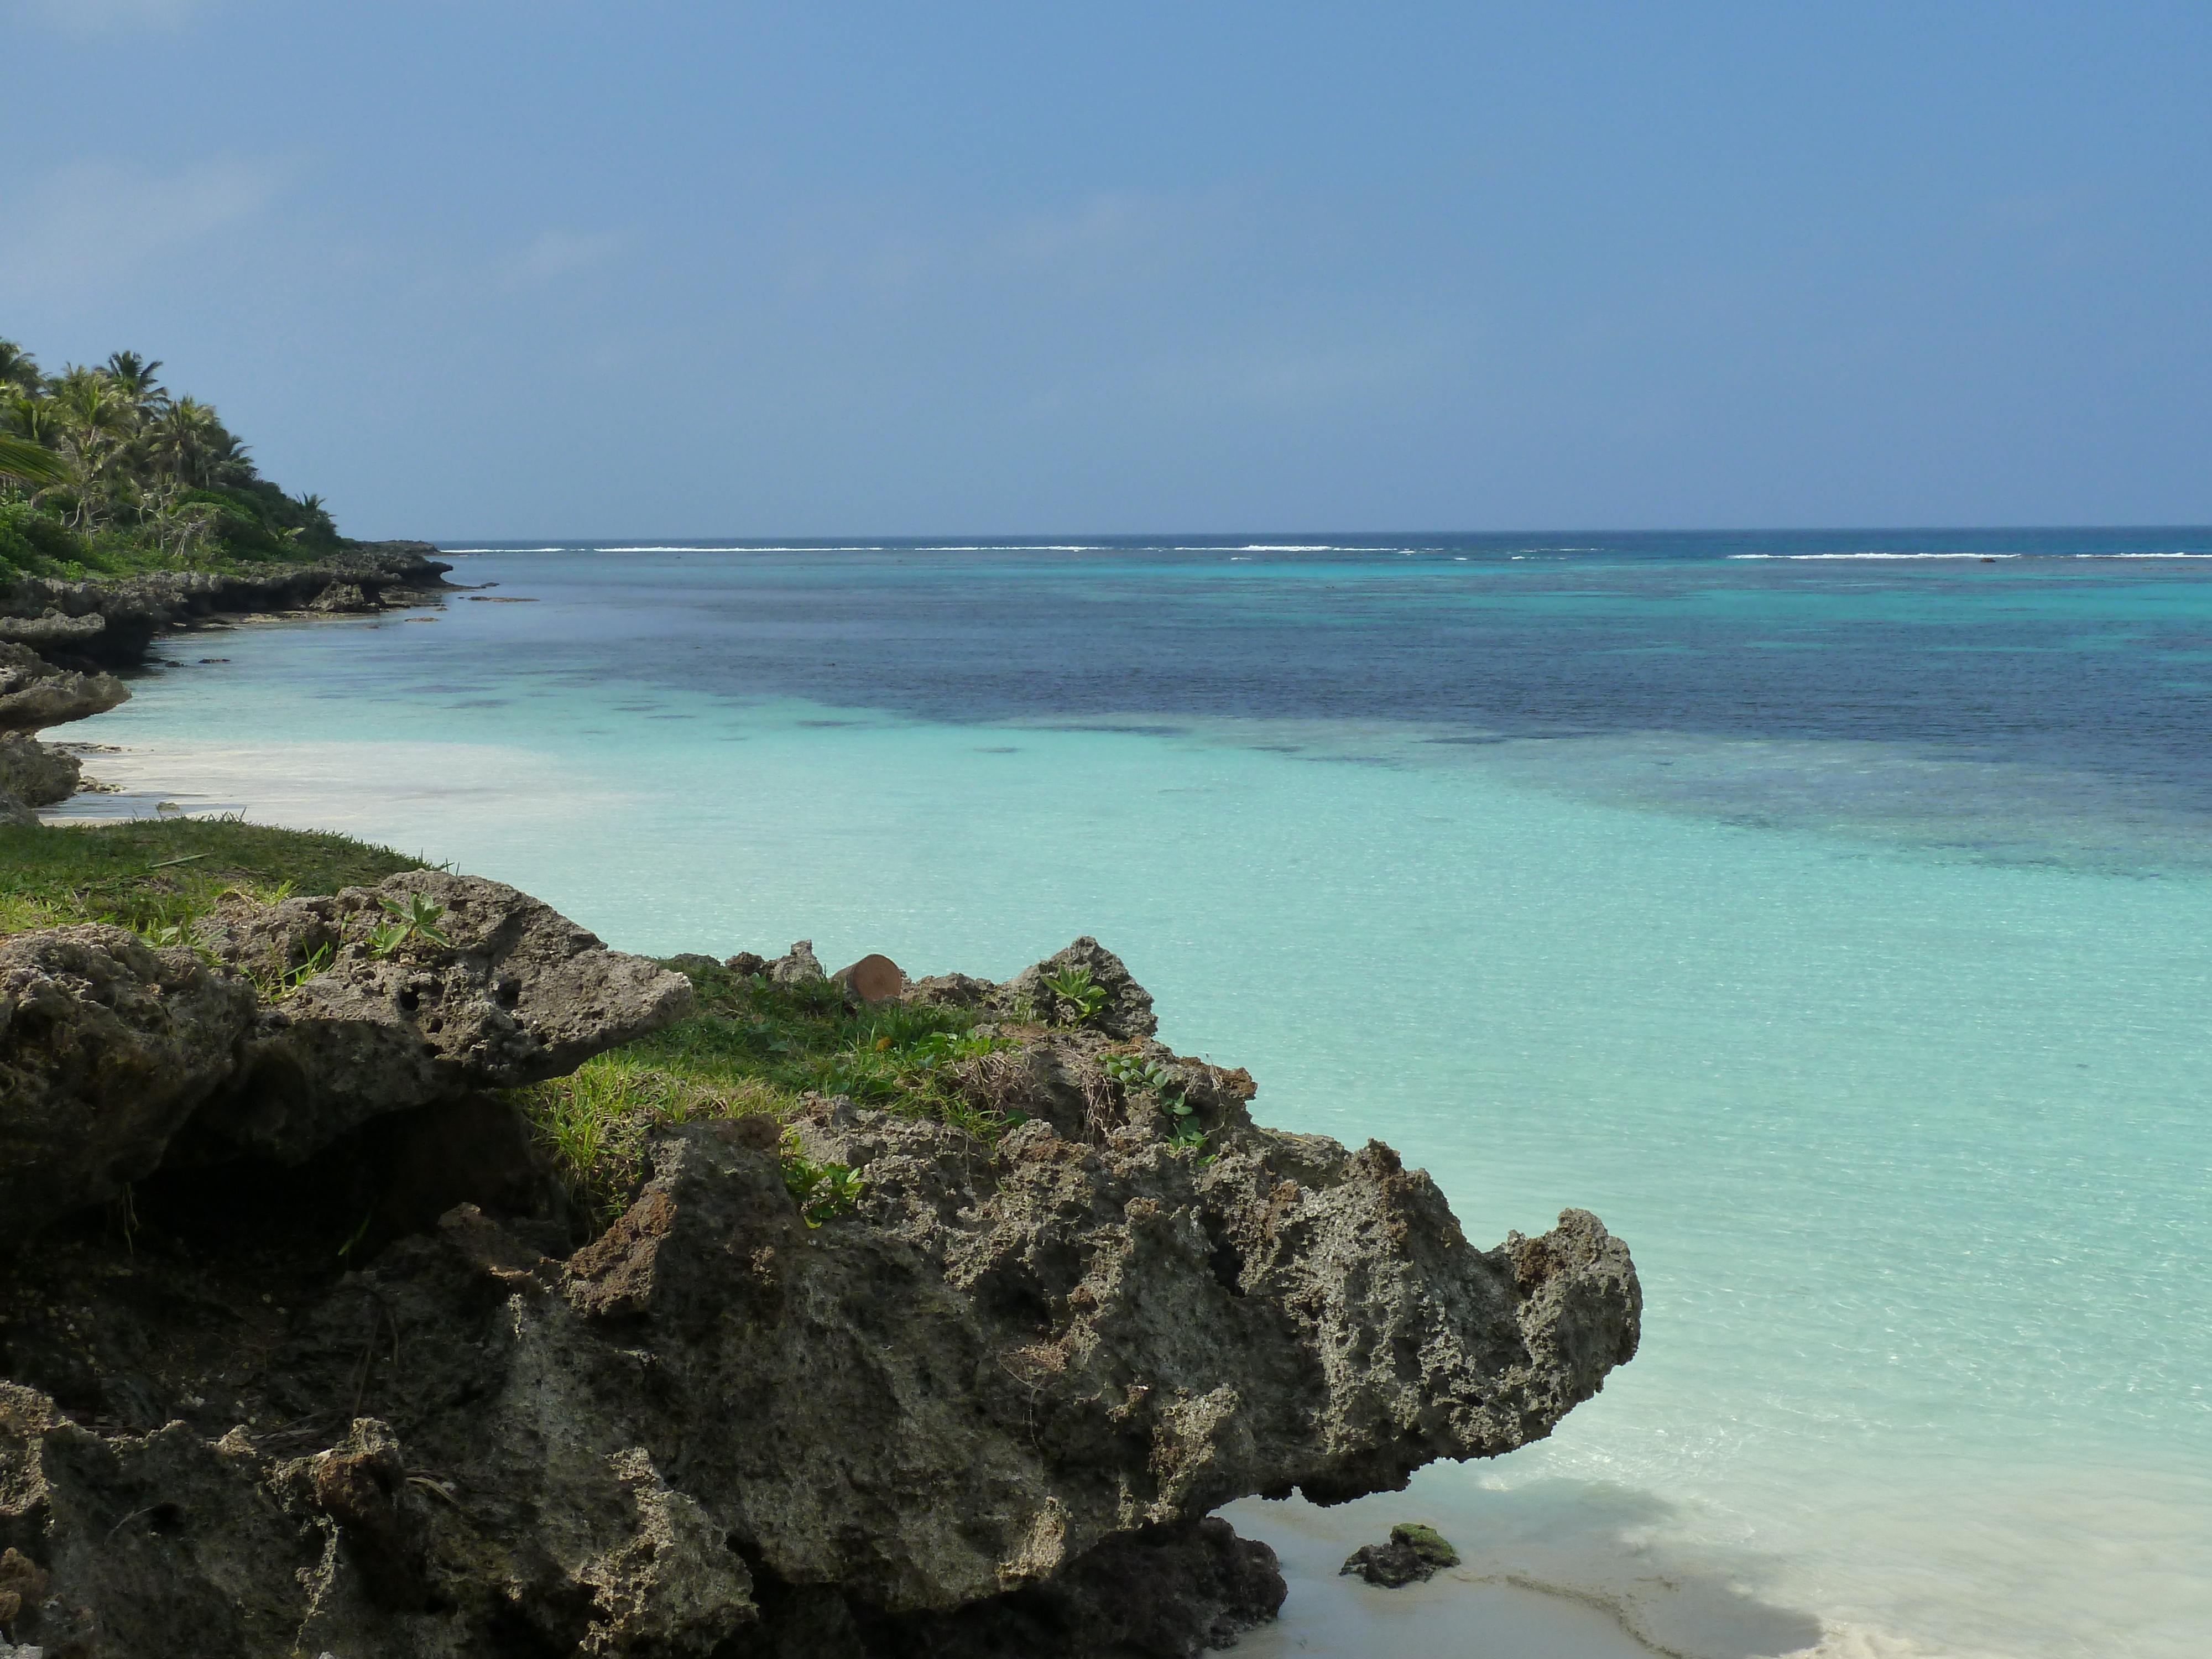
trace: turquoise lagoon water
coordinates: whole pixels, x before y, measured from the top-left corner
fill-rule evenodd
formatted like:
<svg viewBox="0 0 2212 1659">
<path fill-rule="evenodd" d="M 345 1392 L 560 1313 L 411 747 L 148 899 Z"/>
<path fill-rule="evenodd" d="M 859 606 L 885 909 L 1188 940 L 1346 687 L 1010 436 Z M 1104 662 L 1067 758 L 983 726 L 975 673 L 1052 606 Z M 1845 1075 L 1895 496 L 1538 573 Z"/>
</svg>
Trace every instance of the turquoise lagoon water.
<svg viewBox="0 0 2212 1659">
<path fill-rule="evenodd" d="M 1468 1552 L 1464 1575 L 1571 1593 L 1658 1650 L 1694 1656 L 2198 1656 L 2212 1646 L 2212 1325 L 2208 1324 L 2207 989 L 2212 989 L 2212 562 L 2109 555 L 2206 553 L 2203 532 L 2110 535 L 1454 539 L 1041 548 L 493 550 L 459 556 L 454 580 L 499 584 L 426 620 L 257 626 L 184 639 L 138 697 L 73 733 L 127 751 L 94 758 L 130 795 L 350 830 L 516 882 L 629 949 L 725 953 L 811 938 L 826 960 L 884 950 L 912 970 L 1006 974 L 1085 932 L 1117 949 L 1158 998 L 1167 1041 L 1255 1071 L 1264 1121 L 1395 1146 L 1436 1175 L 1473 1237 L 1542 1230 L 1564 1205 L 1591 1207 L 1632 1245 L 1649 1298 L 1643 1352 L 1547 1443 L 1339 1510 L 1245 1503 L 1238 1524 L 1285 1548 L 1294 1596 L 1255 1652 L 1499 1652 L 1449 1613 L 1401 1643 L 1326 1565 L 1396 1517 L 1436 1519 Z"/>
</svg>

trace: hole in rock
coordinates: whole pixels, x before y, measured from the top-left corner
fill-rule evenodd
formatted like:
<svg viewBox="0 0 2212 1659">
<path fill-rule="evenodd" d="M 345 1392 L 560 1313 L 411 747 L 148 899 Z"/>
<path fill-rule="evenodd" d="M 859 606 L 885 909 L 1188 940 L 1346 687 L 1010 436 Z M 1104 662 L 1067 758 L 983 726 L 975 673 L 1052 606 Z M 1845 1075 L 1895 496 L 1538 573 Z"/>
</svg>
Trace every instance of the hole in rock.
<svg viewBox="0 0 2212 1659">
<path fill-rule="evenodd" d="M 429 1231 L 455 1205 L 471 1202 L 493 1218 L 567 1224 L 567 1202 L 516 1108 L 490 1095 L 472 1096 L 374 1118 L 297 1166 L 254 1156 L 162 1169 L 135 1186 L 133 1201 L 137 1225 L 204 1247 L 283 1248 L 300 1260 L 326 1262 L 333 1272 L 358 1267 L 398 1237 Z"/>
</svg>

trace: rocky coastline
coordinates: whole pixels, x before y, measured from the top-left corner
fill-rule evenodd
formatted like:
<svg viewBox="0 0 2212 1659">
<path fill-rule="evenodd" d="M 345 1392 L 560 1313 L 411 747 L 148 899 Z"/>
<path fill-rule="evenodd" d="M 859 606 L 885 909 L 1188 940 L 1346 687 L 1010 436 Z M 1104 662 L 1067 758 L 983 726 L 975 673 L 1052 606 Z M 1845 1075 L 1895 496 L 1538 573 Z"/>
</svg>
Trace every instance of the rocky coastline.
<svg viewBox="0 0 2212 1659">
<path fill-rule="evenodd" d="M 881 957 L 829 976 L 810 951 L 650 960 L 615 951 L 541 902 L 496 882 L 420 868 L 331 894 L 227 893 L 169 939 L 90 922 L 0 936 L 0 1659 L 446 1659 L 619 1655 L 720 1659 L 1187 1658 L 1273 1617 L 1285 1592 L 1272 1553 L 1212 1513 L 1251 1494 L 1334 1503 L 1402 1486 L 1429 1462 L 1494 1455 L 1541 1437 L 1636 1352 L 1642 1300 L 1627 1249 L 1578 1210 L 1543 1235 L 1478 1248 L 1431 1181 L 1378 1142 L 1358 1149 L 1256 1123 L 1253 1079 L 1161 1044 L 1151 996 L 1097 942 L 1085 938 L 1001 985 L 957 973 L 912 981 Z M 934 1068 L 912 1100 L 861 1086 L 887 1036 L 860 1045 L 844 1085 L 781 1100 L 685 1092 L 592 1127 L 624 1138 L 615 1188 L 588 1187 L 531 1102 L 599 1056 L 682 1029 L 735 1034 L 778 998 L 818 1017 L 948 1033 L 899 1050 Z M 15 620 L 70 639 L 1 642 L 0 717 L 99 703 L 160 631 L 216 612 L 426 595 L 443 568 L 414 544 L 252 591 L 161 580 L 110 609 L 65 583 L 12 598 Z"/>
<path fill-rule="evenodd" d="M 129 686 L 112 671 L 139 666 L 162 635 L 228 616 L 295 612 L 313 615 L 358 614 L 434 601 L 450 587 L 442 578 L 452 568 L 428 543 L 361 544 L 332 558 L 224 572 L 155 572 L 112 580 L 23 577 L 0 592 L 0 823 L 36 822 L 36 809 L 64 801 L 82 786 L 82 761 L 66 747 L 41 741 L 40 732 L 111 709 L 130 698 Z"/>
</svg>

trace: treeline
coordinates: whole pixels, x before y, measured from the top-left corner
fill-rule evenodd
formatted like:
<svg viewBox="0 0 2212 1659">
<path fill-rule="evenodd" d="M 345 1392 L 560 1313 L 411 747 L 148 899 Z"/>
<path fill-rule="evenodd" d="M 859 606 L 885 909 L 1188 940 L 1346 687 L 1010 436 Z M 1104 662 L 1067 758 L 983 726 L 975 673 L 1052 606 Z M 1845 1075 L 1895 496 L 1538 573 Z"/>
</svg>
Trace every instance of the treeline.
<svg viewBox="0 0 2212 1659">
<path fill-rule="evenodd" d="M 291 495 L 259 475 L 245 445 L 222 424 L 213 407 L 188 395 L 173 395 L 156 378 L 162 363 L 120 350 L 96 368 L 73 364 L 50 376 L 15 343 L 0 338 L 0 577 L 29 572 L 76 574 L 151 568 L 201 568 L 319 556 L 343 545 L 329 512 L 314 495 Z"/>
</svg>

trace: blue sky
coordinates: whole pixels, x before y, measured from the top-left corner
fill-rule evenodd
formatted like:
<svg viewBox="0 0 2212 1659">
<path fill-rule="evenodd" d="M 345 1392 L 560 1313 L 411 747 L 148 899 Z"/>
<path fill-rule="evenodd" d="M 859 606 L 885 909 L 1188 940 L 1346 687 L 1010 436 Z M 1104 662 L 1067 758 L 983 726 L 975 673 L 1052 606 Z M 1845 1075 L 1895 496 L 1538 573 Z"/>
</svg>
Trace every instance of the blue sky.
<svg viewBox="0 0 2212 1659">
<path fill-rule="evenodd" d="M 0 328 L 55 365 L 129 346 L 166 358 L 171 386 L 213 398 L 280 483 L 321 491 L 355 534 L 466 538 L 2212 521 L 2212 8 L 2172 4 L 1114 4 L 565 3 L 556 0 L 0 0 Z"/>
</svg>

